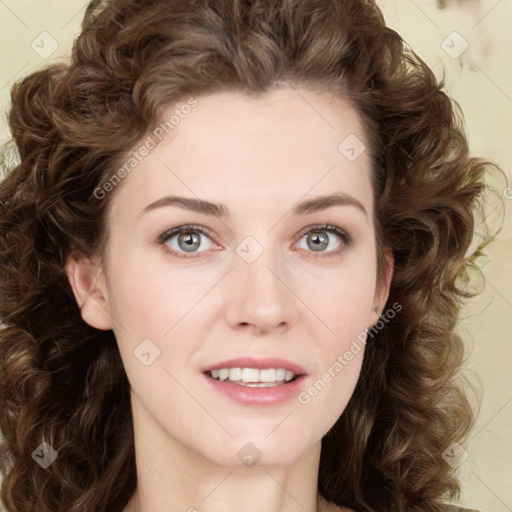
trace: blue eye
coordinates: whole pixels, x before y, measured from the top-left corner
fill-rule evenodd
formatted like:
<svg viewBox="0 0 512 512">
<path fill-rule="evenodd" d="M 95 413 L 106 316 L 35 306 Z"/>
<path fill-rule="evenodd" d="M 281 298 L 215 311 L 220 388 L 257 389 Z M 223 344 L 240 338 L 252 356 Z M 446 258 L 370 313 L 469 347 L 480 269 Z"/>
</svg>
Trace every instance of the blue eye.
<svg viewBox="0 0 512 512">
<path fill-rule="evenodd" d="M 211 241 L 211 234 L 209 230 L 200 226 L 194 225 L 184 225 L 166 232 L 159 236 L 156 242 L 163 246 L 165 252 L 173 256 L 184 258 L 191 258 L 198 257 L 198 253 L 203 252 L 197 250 L 203 246 L 201 238 L 206 237 Z M 308 227 L 300 236 L 300 240 L 307 236 L 306 243 L 312 243 L 318 250 L 314 249 L 310 252 L 316 253 L 315 257 L 331 257 L 339 255 L 344 249 L 352 244 L 352 239 L 350 235 L 339 227 L 328 224 L 316 225 Z M 324 249 L 330 245 L 332 238 L 325 233 L 335 234 L 342 241 L 340 249 L 332 250 L 325 252 Z M 169 247 L 168 242 L 175 238 L 177 236 L 177 247 Z"/>
</svg>

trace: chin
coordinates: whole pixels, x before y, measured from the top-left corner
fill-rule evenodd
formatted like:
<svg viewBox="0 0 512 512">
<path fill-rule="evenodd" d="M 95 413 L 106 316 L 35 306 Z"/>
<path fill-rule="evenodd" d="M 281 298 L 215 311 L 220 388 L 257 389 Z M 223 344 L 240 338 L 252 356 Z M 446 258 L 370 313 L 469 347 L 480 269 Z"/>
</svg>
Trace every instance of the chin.
<svg viewBox="0 0 512 512">
<path fill-rule="evenodd" d="M 285 467 L 294 463 L 310 449 L 313 447 L 314 443 L 309 446 L 301 444 L 301 439 L 297 439 L 289 436 L 281 436 L 275 432 L 270 434 L 266 433 L 253 436 L 248 435 L 242 436 L 236 436 L 228 441 L 223 443 L 213 453 L 211 450 L 212 446 L 205 455 L 211 462 L 220 466 L 229 467 L 245 467 L 249 468 L 254 467 Z"/>
</svg>

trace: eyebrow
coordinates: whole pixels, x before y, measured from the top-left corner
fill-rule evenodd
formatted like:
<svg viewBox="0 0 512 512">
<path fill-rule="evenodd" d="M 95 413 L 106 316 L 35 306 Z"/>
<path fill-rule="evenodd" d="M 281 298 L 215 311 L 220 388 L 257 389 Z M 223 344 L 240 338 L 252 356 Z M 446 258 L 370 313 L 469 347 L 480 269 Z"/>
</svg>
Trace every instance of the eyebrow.
<svg viewBox="0 0 512 512">
<path fill-rule="evenodd" d="M 165 196 L 149 204 L 138 214 L 141 215 L 158 208 L 169 206 L 176 206 L 188 210 L 208 215 L 225 218 L 230 216 L 229 209 L 224 205 L 211 202 L 199 199 L 176 196 Z M 292 211 L 292 215 L 305 215 L 311 213 L 320 211 L 335 206 L 352 206 L 358 209 L 368 218 L 367 211 L 361 202 L 354 197 L 344 193 L 336 193 L 334 194 L 321 196 L 304 201 L 295 206 Z"/>
</svg>

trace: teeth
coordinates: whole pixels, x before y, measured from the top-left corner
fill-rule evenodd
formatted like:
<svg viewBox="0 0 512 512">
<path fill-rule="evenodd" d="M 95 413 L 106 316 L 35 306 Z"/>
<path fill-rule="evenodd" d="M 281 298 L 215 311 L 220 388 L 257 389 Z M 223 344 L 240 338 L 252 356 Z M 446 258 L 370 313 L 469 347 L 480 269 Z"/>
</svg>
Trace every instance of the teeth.
<svg viewBox="0 0 512 512">
<path fill-rule="evenodd" d="M 214 379 L 222 381 L 228 380 L 232 382 L 236 382 L 241 385 L 246 385 L 250 387 L 265 387 L 269 385 L 282 384 L 282 383 L 291 381 L 295 375 L 292 371 L 281 368 L 260 369 L 250 368 L 224 368 L 222 369 L 212 370 L 211 375 Z"/>
<path fill-rule="evenodd" d="M 259 381 L 269 383 L 274 382 L 277 380 L 283 380 L 281 379 L 276 379 L 276 370 L 274 369 L 264 369 L 259 371 Z"/>
<path fill-rule="evenodd" d="M 256 383 L 260 381 L 259 377 L 260 373 L 261 372 L 257 369 L 249 368 L 243 368 L 242 371 L 242 379 L 240 379 L 244 382 L 254 382 Z"/>
<path fill-rule="evenodd" d="M 282 368 L 280 368 L 276 370 L 276 380 L 285 380 L 286 372 L 286 370 Z"/>
<path fill-rule="evenodd" d="M 229 371 L 229 380 L 234 381 L 242 380 L 242 372 L 241 368 L 231 368 Z"/>
</svg>

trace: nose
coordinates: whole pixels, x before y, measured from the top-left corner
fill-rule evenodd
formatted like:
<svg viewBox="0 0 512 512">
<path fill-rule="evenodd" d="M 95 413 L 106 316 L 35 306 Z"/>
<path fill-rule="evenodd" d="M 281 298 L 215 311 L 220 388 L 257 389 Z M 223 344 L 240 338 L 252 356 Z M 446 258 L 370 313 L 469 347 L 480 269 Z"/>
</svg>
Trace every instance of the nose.
<svg viewBox="0 0 512 512">
<path fill-rule="evenodd" d="M 260 334 L 265 334 L 277 329 L 286 329 L 291 327 L 296 321 L 298 317 L 298 308 L 301 302 L 294 293 L 292 279 L 284 266 L 279 262 L 277 251 L 264 250 L 251 264 L 241 257 L 236 257 L 227 284 L 232 292 L 225 294 L 228 298 L 227 307 L 227 321 L 233 329 L 251 329 Z"/>
</svg>

